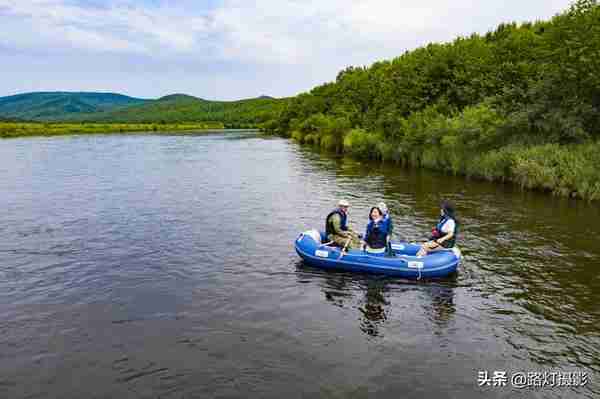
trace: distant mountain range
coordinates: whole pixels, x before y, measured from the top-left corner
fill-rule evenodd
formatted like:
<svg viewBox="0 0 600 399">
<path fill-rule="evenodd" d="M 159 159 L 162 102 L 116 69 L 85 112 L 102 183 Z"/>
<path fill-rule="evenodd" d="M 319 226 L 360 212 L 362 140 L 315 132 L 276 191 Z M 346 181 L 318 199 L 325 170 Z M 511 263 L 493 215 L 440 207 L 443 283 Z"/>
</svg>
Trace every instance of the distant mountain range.
<svg viewBox="0 0 600 399">
<path fill-rule="evenodd" d="M 4 97 L 0 97 L 0 117 L 5 118 L 41 121 L 66 119 L 78 114 L 100 112 L 131 105 L 142 104 L 148 100 L 129 97 L 121 94 L 109 93 L 71 92 L 34 92 Z"/>
<path fill-rule="evenodd" d="M 210 101 L 183 94 L 175 94 L 155 99 L 141 99 L 113 93 L 77 92 L 36 92 L 0 97 L 0 120 L 21 120 L 51 122 L 111 122 L 130 123 L 145 122 L 160 123 L 213 121 L 220 122 L 233 127 L 257 124 L 273 118 L 283 105 L 286 100 L 263 96 L 251 99 L 235 101 Z"/>
<path fill-rule="evenodd" d="M 12 118 L 0 117 L 0 122 L 13 122 L 11 123 L 20 122 L 26 122 L 26 121 L 16 118 Z"/>
</svg>

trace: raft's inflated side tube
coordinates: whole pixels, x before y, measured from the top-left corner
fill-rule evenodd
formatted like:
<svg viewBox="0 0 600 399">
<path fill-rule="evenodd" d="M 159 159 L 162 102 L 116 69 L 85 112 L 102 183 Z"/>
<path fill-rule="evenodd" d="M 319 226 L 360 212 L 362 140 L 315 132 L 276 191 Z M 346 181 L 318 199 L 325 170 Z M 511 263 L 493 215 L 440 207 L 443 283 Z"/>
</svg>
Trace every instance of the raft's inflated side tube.
<svg viewBox="0 0 600 399">
<path fill-rule="evenodd" d="M 380 274 L 405 278 L 435 278 L 444 277 L 456 272 L 462 256 L 460 250 L 456 247 L 451 249 L 436 251 L 422 257 L 417 257 L 416 254 L 420 247 L 416 244 L 400 242 L 392 242 L 393 256 L 371 255 L 359 249 L 351 249 L 340 258 L 341 248 L 325 245 L 326 238 L 324 233 L 310 230 L 299 235 L 295 242 L 295 249 L 299 256 L 310 266 L 326 269 L 333 269 L 357 272 Z"/>
</svg>

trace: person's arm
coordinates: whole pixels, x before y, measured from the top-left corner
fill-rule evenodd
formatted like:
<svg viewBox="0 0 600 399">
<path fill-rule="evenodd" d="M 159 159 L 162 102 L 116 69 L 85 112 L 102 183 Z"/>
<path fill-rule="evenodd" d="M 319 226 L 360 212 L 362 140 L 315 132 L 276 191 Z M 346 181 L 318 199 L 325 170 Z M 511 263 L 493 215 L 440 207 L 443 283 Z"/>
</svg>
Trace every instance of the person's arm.
<svg viewBox="0 0 600 399">
<path fill-rule="evenodd" d="M 392 231 L 392 224 L 391 220 L 388 215 L 387 217 L 384 218 L 381 224 L 381 228 L 388 236 L 391 235 Z"/>
<path fill-rule="evenodd" d="M 454 232 L 452 230 L 451 232 L 433 241 L 440 245 L 445 241 L 449 240 L 450 239 L 454 236 Z"/>
<path fill-rule="evenodd" d="M 367 242 L 369 238 L 369 237 L 373 232 L 375 225 L 374 221 L 370 220 L 367 224 L 365 238 L 364 236 L 364 241 Z"/>
<path fill-rule="evenodd" d="M 346 233 L 348 233 L 348 236 L 352 236 L 358 238 L 360 235 L 357 231 L 353 230 L 353 229 L 350 224 L 350 220 L 348 220 Z"/>
<path fill-rule="evenodd" d="M 445 235 L 435 240 L 436 243 L 441 245 L 443 242 L 448 240 L 454 237 L 455 226 L 455 222 L 453 220 L 449 220 L 442 226 L 441 233 Z"/>
</svg>

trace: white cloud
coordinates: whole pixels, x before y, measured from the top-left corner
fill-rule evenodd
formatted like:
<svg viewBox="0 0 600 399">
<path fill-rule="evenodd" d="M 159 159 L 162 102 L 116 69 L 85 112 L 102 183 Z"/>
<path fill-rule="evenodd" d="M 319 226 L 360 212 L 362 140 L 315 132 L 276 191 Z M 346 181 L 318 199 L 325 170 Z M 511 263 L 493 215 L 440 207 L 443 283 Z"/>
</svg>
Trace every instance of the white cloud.
<svg viewBox="0 0 600 399">
<path fill-rule="evenodd" d="M 397 56 L 405 51 L 433 41 L 448 41 L 458 36 L 492 29 L 501 22 L 545 19 L 568 7 L 572 0 L 505 0 L 501 2 L 484 2 L 472 0 L 260 0 L 223 0 L 211 8 L 198 6 L 196 2 L 166 1 L 146 3 L 132 0 L 108 0 L 103 6 L 91 6 L 72 0 L 0 0 L 0 45 L 24 52 L 34 50 L 53 55 L 55 59 L 60 56 L 103 57 L 107 52 L 125 57 L 145 57 L 168 66 L 194 63 L 204 66 L 215 63 L 248 66 L 244 72 L 236 71 L 232 81 L 253 80 L 258 94 L 271 83 L 265 71 L 281 71 L 279 81 L 291 71 L 287 79 L 289 83 L 276 95 L 291 95 L 300 88 L 308 89 L 315 84 L 333 79 L 339 70 L 349 65 L 367 65 L 377 60 Z"/>
<path fill-rule="evenodd" d="M 201 16 L 189 17 L 181 10 L 169 7 L 142 7 L 131 4 L 115 3 L 104 8 L 92 8 L 69 4 L 59 0 L 0 0 L 0 20 L 4 28 L 0 31 L 0 41 L 8 45 L 33 48 L 53 46 L 60 50 L 75 48 L 90 51 L 132 52 L 156 55 L 166 51 L 170 53 L 187 53 L 196 49 L 196 43 L 207 30 L 207 20 Z"/>
<path fill-rule="evenodd" d="M 459 35 L 467 35 L 473 32 L 485 32 L 496 27 L 500 22 L 519 21 L 547 18 L 566 8 L 571 0 L 531 0 L 525 4 L 522 0 L 508 0 L 485 3 L 473 0 L 455 0 L 451 1 L 433 0 L 406 1 L 390 0 L 225 0 L 224 5 L 211 14 L 215 27 L 221 34 L 221 55 L 242 60 L 276 62 L 283 64 L 305 63 L 310 65 L 330 63 L 345 65 L 370 63 L 378 59 L 396 56 L 407 50 L 432 41 L 448 41 Z"/>
<path fill-rule="evenodd" d="M 566 6 L 570 1 L 532 0 L 527 7 L 522 1 L 510 0 L 483 5 L 472 0 L 456 0 L 449 2 L 434 0 L 409 1 L 375 0 L 260 0 L 226 0 L 217 8 L 206 10 L 187 9 L 169 2 L 154 7 L 133 2 L 113 2 L 105 7 L 87 7 L 59 0 L 0 0 L 1 19 L 4 26 L 0 38 L 5 43 L 27 46 L 43 45 L 45 39 L 55 46 L 60 44 L 93 51 L 131 51 L 157 55 L 164 52 L 202 55 L 208 51 L 211 56 L 229 59 L 292 63 L 314 56 L 330 56 L 332 52 L 359 50 L 377 54 L 382 49 L 402 50 L 409 43 L 422 43 L 421 37 L 442 31 L 450 38 L 457 33 L 465 33 L 481 29 L 483 23 L 489 22 L 487 28 L 492 28 L 495 23 L 508 19 L 522 19 L 548 16 Z"/>
</svg>

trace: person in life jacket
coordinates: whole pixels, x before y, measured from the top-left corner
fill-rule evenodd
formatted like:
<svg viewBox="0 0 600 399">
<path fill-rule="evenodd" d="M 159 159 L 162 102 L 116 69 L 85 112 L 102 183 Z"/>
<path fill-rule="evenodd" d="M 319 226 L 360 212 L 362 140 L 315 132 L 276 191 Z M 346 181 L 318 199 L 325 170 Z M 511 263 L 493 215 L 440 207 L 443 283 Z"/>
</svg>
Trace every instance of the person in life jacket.
<svg viewBox="0 0 600 399">
<path fill-rule="evenodd" d="M 344 200 L 340 200 L 338 203 L 338 207 L 329 213 L 325 223 L 327 239 L 333 242 L 340 247 L 349 249 L 354 248 L 359 248 L 361 244 L 359 235 L 348 226 L 347 218 L 350 205 L 348 201 Z"/>
<path fill-rule="evenodd" d="M 372 207 L 369 216 L 370 221 L 367 226 L 364 238 L 366 245 L 365 249 L 367 253 L 378 254 L 384 254 L 387 248 L 390 224 L 385 219 L 382 210 L 378 207 Z"/>
<path fill-rule="evenodd" d="M 393 230 L 393 223 L 387 206 L 384 202 L 380 202 L 377 206 L 383 213 L 383 221 L 387 226 L 388 236 L 387 234 L 387 239 L 386 254 L 391 256 L 393 253 L 391 246 L 391 241 Z"/>
<path fill-rule="evenodd" d="M 430 252 L 454 247 L 456 243 L 456 235 L 458 224 L 455 215 L 455 210 L 454 205 L 447 201 L 443 201 L 441 204 L 441 216 L 439 221 L 436 226 L 432 231 L 429 241 L 422 245 L 420 250 L 418 251 L 417 256 L 423 256 Z"/>
</svg>

